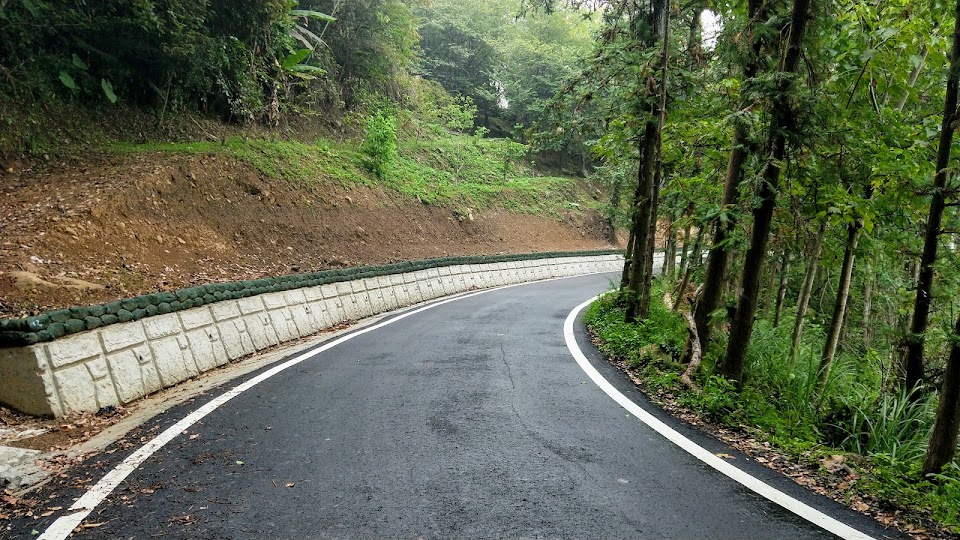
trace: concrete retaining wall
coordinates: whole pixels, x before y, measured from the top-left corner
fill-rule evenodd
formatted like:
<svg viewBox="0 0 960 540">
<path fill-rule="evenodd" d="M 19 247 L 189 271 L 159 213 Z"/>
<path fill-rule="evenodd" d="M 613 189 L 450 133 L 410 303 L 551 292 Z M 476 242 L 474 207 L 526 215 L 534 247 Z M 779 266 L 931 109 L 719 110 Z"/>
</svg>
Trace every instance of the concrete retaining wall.
<svg viewBox="0 0 960 540">
<path fill-rule="evenodd" d="M 22 347 L 0 349 L 0 401 L 29 414 L 58 416 L 127 403 L 273 345 L 311 335 L 339 324 L 459 292 L 543 279 L 620 270 L 624 262 L 621 255 L 597 255 L 449 266 L 353 280 L 211 303 L 203 306 L 112 325 L 67 336 L 54 341 Z"/>
</svg>

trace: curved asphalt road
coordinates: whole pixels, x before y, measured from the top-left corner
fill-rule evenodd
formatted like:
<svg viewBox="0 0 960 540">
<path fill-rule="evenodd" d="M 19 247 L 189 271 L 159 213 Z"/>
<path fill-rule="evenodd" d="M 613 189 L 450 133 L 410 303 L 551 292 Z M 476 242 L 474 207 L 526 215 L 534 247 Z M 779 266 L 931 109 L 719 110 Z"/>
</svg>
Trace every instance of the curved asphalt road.
<svg viewBox="0 0 960 540">
<path fill-rule="evenodd" d="M 74 534 L 79 538 L 177 538 L 204 539 L 277 538 L 649 538 L 653 539 L 832 538 L 830 534 L 757 495 L 698 461 L 628 414 L 593 383 L 573 359 L 564 342 L 562 324 L 573 307 L 607 288 L 611 275 L 593 275 L 496 290 L 435 307 L 352 339 L 282 372 L 229 401 L 154 454 L 86 518 L 85 524 L 103 524 Z M 729 449 L 682 426 L 675 426 L 711 451 L 739 455 L 735 462 L 773 485 L 874 537 L 883 537 L 886 533 L 874 522 L 809 493 Z M 601 362 L 582 334 L 577 339 L 602 374 L 638 403 L 642 399 L 620 373 Z M 191 411 L 188 405 L 165 414 L 168 426 Z"/>
</svg>

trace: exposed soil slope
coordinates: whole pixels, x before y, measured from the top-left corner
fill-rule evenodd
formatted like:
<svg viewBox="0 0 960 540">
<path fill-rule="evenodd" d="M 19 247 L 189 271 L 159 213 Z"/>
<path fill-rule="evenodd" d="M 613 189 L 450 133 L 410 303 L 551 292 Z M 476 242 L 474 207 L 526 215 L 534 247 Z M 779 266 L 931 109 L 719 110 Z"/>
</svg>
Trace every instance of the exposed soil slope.
<svg viewBox="0 0 960 540">
<path fill-rule="evenodd" d="M 603 222 L 597 214 L 569 211 L 560 219 L 516 214 L 504 211 L 462 212 L 423 204 L 382 188 L 305 187 L 267 178 L 241 162 L 221 156 L 180 156 L 164 153 L 96 157 L 39 172 L 0 172 L 0 317 L 16 317 L 60 307 L 96 303 L 134 295 L 195 285 L 349 266 L 458 255 L 593 249 L 608 247 Z"/>
</svg>

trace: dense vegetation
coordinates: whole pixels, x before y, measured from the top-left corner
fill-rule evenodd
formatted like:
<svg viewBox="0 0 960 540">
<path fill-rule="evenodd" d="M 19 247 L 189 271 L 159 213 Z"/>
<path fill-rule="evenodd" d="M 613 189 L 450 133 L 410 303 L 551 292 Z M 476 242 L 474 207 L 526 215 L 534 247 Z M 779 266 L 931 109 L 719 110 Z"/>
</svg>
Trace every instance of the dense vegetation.
<svg viewBox="0 0 960 540">
<path fill-rule="evenodd" d="M 675 380 L 694 407 L 734 426 L 747 425 L 784 448 L 840 450 L 865 455 L 883 480 L 859 482 L 855 488 L 916 509 L 929 506 L 936 518 L 956 528 L 960 475 L 956 456 L 960 383 L 960 277 L 956 242 L 960 221 L 953 134 L 957 126 L 957 82 L 960 70 L 960 3 L 769 0 L 710 4 L 720 20 L 719 35 L 703 37 L 700 20 L 708 4 L 648 0 L 597 1 L 604 24 L 588 65 L 551 109 L 558 125 L 575 126 L 604 162 L 599 171 L 612 186 L 611 220 L 623 204 L 632 235 L 619 293 L 595 308 L 591 320 L 610 352 L 634 361 L 654 381 Z M 673 303 L 664 307 L 651 264 L 657 227 L 669 223 L 664 281 Z M 534 0 L 530 7 L 552 9 L 564 3 Z M 668 359 L 651 361 L 651 343 Z"/>
</svg>

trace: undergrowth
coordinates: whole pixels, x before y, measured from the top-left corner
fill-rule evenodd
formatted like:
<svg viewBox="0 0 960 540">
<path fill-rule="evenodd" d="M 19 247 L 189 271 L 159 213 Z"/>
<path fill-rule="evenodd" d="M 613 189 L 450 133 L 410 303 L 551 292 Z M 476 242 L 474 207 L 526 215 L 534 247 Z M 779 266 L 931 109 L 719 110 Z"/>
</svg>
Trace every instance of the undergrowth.
<svg viewBox="0 0 960 540">
<path fill-rule="evenodd" d="M 683 320 L 661 303 L 662 284 L 655 283 L 650 318 L 636 324 L 623 323 L 625 311 L 614 293 L 606 295 L 589 307 L 584 318 L 604 354 L 627 363 L 649 391 L 670 393 L 677 404 L 721 426 L 743 430 L 795 460 L 815 464 L 828 455 L 849 455 L 848 463 L 857 463 L 858 475 L 850 489 L 861 497 L 873 497 L 883 505 L 908 509 L 914 515 L 931 517 L 953 533 L 960 533 L 960 467 L 954 462 L 944 473 L 932 478 L 920 478 L 920 470 L 933 420 L 935 395 L 913 403 L 904 392 L 892 394 L 882 392 L 882 364 L 873 352 L 859 358 L 849 355 L 839 355 L 822 395 L 815 393 L 819 354 L 816 344 L 822 342 L 821 329 L 808 327 L 797 361 L 791 365 L 788 353 L 792 325 L 789 319 L 776 329 L 767 320 L 758 320 L 751 341 L 744 384 L 739 394 L 732 383 L 711 373 L 723 346 L 711 346 L 695 379 L 702 390 L 693 392 L 679 381 L 685 366 L 681 361 L 687 333 Z"/>
<path fill-rule="evenodd" d="M 260 139 L 228 138 L 221 141 L 175 142 L 132 144 L 116 144 L 112 147 L 120 153 L 154 152 L 230 156 L 253 166 L 266 176 L 307 185 L 334 184 L 346 187 L 357 185 L 381 185 L 426 204 L 452 207 L 467 216 L 470 209 L 503 208 L 513 212 L 561 218 L 567 210 L 595 208 L 598 204 L 577 179 L 537 175 L 535 170 L 523 161 L 528 147 L 505 139 L 487 139 L 469 135 L 447 134 L 433 139 L 400 142 L 392 158 L 377 163 L 375 174 L 370 169 L 370 158 L 355 143 L 336 143 L 322 138 L 312 143 Z"/>
</svg>

